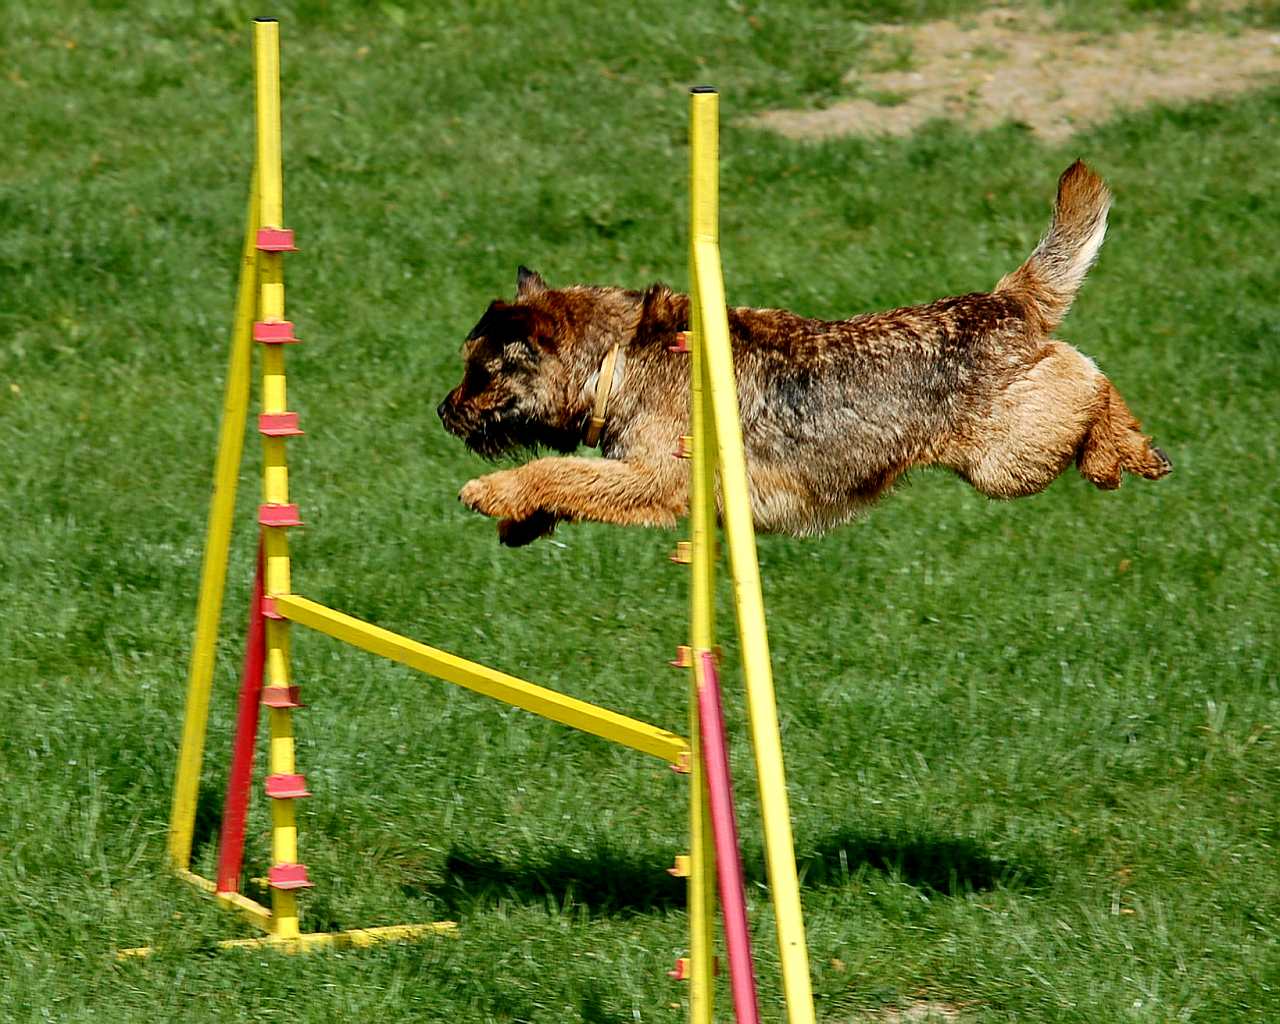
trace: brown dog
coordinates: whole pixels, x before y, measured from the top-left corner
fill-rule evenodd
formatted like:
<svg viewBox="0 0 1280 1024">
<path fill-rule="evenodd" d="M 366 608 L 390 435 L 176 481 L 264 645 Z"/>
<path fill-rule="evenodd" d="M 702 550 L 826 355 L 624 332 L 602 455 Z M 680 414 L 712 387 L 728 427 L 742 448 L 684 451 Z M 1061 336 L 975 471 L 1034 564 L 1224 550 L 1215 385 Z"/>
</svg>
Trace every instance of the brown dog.
<svg viewBox="0 0 1280 1024">
<path fill-rule="evenodd" d="M 1117 390 L 1088 357 L 1050 335 L 1064 317 L 1103 240 L 1111 194 L 1098 176 L 1078 161 L 1060 177 L 1052 224 L 1028 260 L 988 292 L 834 322 L 807 319 L 783 310 L 735 308 L 728 312 L 754 520 L 759 530 L 811 535 L 848 520 L 913 466 L 948 466 L 985 495 L 1008 499 L 1040 492 L 1072 462 L 1100 489 L 1117 488 L 1125 471 L 1155 480 L 1170 472 L 1171 462 L 1145 436 Z M 643 293 L 608 287 L 549 288 L 540 276 L 521 267 L 514 304 L 495 300 L 466 339 L 464 378 L 437 409 L 445 427 L 486 458 L 541 446 L 569 454 L 585 441 L 600 444 L 603 458 L 546 457 L 469 481 L 459 496 L 468 507 L 498 519 L 502 542 L 518 546 L 550 532 L 560 520 L 671 526 L 688 510 L 688 462 L 672 457 L 689 423 L 689 357 L 668 351 L 688 324 L 689 299 L 657 283 Z"/>
</svg>

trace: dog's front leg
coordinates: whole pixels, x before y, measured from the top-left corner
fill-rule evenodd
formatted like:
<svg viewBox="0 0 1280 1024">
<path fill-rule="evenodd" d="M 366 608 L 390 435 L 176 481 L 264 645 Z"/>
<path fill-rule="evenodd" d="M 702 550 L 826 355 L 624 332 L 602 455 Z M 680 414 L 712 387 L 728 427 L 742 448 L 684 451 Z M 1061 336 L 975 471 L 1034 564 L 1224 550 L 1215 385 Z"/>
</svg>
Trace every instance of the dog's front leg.
<svg viewBox="0 0 1280 1024">
<path fill-rule="evenodd" d="M 458 496 L 469 508 L 500 520 L 499 533 L 503 542 L 516 547 L 551 532 L 557 521 L 587 520 L 622 525 L 673 526 L 687 508 L 687 463 L 672 458 L 668 467 L 639 461 L 557 457 L 540 459 L 514 469 L 496 472 L 467 482 Z"/>
</svg>

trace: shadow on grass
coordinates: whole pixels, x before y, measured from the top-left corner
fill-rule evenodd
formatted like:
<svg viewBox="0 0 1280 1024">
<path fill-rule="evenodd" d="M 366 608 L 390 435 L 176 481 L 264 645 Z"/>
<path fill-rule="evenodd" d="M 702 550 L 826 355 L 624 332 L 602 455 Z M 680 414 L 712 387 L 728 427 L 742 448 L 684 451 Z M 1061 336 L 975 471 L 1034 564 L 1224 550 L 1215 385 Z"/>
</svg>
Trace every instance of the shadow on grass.
<svg viewBox="0 0 1280 1024">
<path fill-rule="evenodd" d="M 431 894 L 441 899 L 451 915 L 506 899 L 521 902 L 553 902 L 560 907 L 583 906 L 592 914 L 648 913 L 685 905 L 685 882 L 663 870 L 675 860 L 672 852 L 644 851 L 625 852 L 602 845 L 589 852 L 554 850 L 538 861 L 505 862 L 489 854 L 471 850 L 451 850 L 444 865 L 444 886 Z"/>
<path fill-rule="evenodd" d="M 216 846 L 219 840 L 224 798 L 225 795 L 221 786 L 209 781 L 201 781 L 199 785 L 192 828 L 191 849 L 191 858 L 193 863 L 199 861 L 205 847 L 211 845 Z"/>
<path fill-rule="evenodd" d="M 443 887 L 432 892 L 454 916 L 499 901 L 555 903 L 559 907 L 585 907 L 589 913 L 600 915 L 661 912 L 685 906 L 686 883 L 663 869 L 673 862 L 673 851 L 641 850 L 623 851 L 603 845 L 588 851 L 549 850 L 543 859 L 506 861 L 477 850 L 453 849 L 445 859 Z M 1047 876 L 1041 866 L 1032 863 L 1016 864 L 993 856 L 972 839 L 941 836 L 864 835 L 845 829 L 822 838 L 796 857 L 802 887 L 812 889 L 844 886 L 868 871 L 886 875 L 903 883 L 947 896 L 989 891 L 999 886 L 1024 890 L 1042 888 Z M 765 882 L 763 851 L 755 846 L 744 853 L 744 870 L 748 884 Z"/>
<path fill-rule="evenodd" d="M 948 896 L 989 891 L 997 887 L 1025 890 L 1043 888 L 1047 876 L 1042 866 L 1032 861 L 1017 864 L 993 856 L 973 839 L 944 836 L 918 835 L 909 836 L 884 834 L 869 836 L 850 830 L 843 830 L 821 839 L 808 852 L 797 855 L 797 865 L 803 887 L 815 888 L 847 885 L 851 878 L 870 869 L 912 886 Z"/>
</svg>

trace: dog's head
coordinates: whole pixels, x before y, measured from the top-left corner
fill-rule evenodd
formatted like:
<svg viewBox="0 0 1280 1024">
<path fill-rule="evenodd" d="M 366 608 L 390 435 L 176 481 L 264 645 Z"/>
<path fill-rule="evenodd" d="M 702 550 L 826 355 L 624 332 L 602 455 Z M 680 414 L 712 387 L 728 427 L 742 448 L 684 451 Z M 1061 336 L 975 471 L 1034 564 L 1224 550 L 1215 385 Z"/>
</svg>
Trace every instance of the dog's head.
<svg viewBox="0 0 1280 1024">
<path fill-rule="evenodd" d="M 522 266 L 518 271 L 516 302 L 493 301 L 463 344 L 464 373 L 462 381 L 436 408 L 446 429 L 463 439 L 472 450 L 487 458 L 495 458 L 513 449 L 546 447 L 569 453 L 579 444 L 581 412 L 575 399 L 571 370 L 560 349 L 571 333 L 563 305 L 538 274 Z"/>
<path fill-rule="evenodd" d="M 449 393 L 436 409 L 445 427 L 483 457 L 494 458 L 518 448 L 547 448 L 569 454 L 582 442 L 604 358 L 613 346 L 639 347 L 671 344 L 674 332 L 687 327 L 688 298 L 674 295 L 665 285 L 655 284 L 643 293 L 616 287 L 574 286 L 552 290 L 538 273 L 519 267 L 515 302 L 493 301 L 463 344 L 464 372 L 462 382 Z"/>
</svg>

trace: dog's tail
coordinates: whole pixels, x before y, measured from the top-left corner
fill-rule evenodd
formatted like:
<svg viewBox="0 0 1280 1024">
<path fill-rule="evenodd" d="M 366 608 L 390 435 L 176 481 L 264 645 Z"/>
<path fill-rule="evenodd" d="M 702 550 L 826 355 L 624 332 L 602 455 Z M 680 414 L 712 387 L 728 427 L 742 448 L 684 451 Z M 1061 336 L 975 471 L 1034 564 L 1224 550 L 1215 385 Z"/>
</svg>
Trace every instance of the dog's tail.
<svg viewBox="0 0 1280 1024">
<path fill-rule="evenodd" d="M 1020 267 L 1000 280 L 994 291 L 1014 293 L 1026 303 L 1044 332 L 1052 331 L 1064 318 L 1103 242 L 1112 195 L 1102 179 L 1081 161 L 1077 160 L 1060 177 L 1051 225 L 1027 261 Z"/>
</svg>

